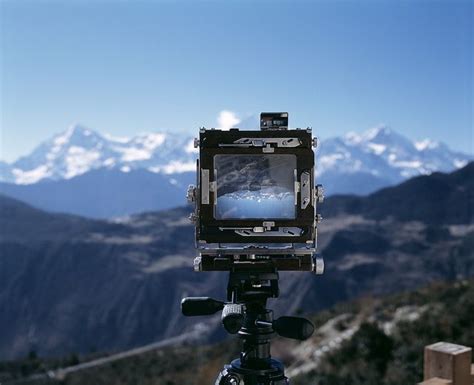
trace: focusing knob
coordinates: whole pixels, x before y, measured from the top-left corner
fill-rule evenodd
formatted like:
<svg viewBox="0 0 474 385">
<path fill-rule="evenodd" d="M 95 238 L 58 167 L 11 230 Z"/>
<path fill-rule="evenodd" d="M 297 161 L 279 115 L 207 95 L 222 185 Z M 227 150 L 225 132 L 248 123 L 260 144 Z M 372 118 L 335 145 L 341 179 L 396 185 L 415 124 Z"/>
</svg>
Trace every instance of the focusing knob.
<svg viewBox="0 0 474 385">
<path fill-rule="evenodd" d="M 195 186 L 193 185 L 189 185 L 188 187 L 186 196 L 188 203 L 193 203 L 195 202 L 196 190 Z"/>
<path fill-rule="evenodd" d="M 324 200 L 324 190 L 322 185 L 321 184 L 317 184 L 315 190 L 315 194 L 317 202 L 318 203 L 322 203 Z"/>
<path fill-rule="evenodd" d="M 315 275 L 320 275 L 324 274 L 325 267 L 324 260 L 323 258 L 319 257 L 313 256 L 313 264 L 312 269 L 313 267 L 313 273 L 317 274 Z"/>
</svg>

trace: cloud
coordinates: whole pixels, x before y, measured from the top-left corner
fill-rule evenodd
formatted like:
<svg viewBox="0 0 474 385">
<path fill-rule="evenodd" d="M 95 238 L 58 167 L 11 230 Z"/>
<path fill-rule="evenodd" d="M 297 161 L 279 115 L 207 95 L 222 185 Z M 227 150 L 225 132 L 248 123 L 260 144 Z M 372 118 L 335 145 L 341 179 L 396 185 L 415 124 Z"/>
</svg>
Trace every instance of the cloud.
<svg viewBox="0 0 474 385">
<path fill-rule="evenodd" d="M 234 127 L 241 121 L 234 112 L 228 110 L 224 110 L 219 113 L 217 120 L 218 124 L 218 128 L 226 130 Z"/>
</svg>

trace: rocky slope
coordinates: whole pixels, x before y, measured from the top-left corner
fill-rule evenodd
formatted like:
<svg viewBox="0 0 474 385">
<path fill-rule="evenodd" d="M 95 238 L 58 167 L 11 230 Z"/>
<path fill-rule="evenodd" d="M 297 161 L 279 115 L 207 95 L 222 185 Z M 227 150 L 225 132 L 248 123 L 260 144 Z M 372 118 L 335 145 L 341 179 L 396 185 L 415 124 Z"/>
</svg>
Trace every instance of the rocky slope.
<svg viewBox="0 0 474 385">
<path fill-rule="evenodd" d="M 441 339 L 471 347 L 474 340 L 474 282 L 470 280 L 431 285 L 415 292 L 407 292 L 381 299 L 368 298 L 339 305 L 310 317 L 317 328 L 311 339 L 301 342 L 278 338 L 272 342 L 272 355 L 284 361 L 287 375 L 295 385 L 319 384 L 324 385 L 386 385 L 415 384 L 423 379 L 423 347 Z M 195 346 L 174 346 L 163 348 L 110 363 L 76 371 L 61 377 L 64 385 L 83 385 L 93 383 L 99 385 L 125 385 L 136 383 L 144 385 L 211 384 L 225 363 L 238 356 L 239 344 L 236 337 L 219 344 Z M 65 372 L 57 369 L 93 360 L 93 356 L 84 357 L 70 356 L 55 360 L 39 358 L 31 353 L 28 358 L 20 361 L 0 363 L 0 380 L 9 385 L 9 380 L 35 377 L 45 384 L 53 384 L 58 381 L 47 378 Z"/>
</svg>

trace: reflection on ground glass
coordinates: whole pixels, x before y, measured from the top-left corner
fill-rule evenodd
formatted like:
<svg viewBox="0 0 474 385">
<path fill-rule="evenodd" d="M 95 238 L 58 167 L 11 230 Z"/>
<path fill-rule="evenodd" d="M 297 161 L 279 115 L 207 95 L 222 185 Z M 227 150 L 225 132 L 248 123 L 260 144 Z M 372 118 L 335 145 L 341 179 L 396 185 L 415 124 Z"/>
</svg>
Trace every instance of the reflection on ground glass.
<svg viewBox="0 0 474 385">
<path fill-rule="evenodd" d="M 217 201 L 215 215 L 216 219 L 295 219 L 295 210 L 294 171 L 296 167 L 296 155 L 265 154 L 267 155 L 216 155 L 214 159 L 217 181 Z"/>
</svg>

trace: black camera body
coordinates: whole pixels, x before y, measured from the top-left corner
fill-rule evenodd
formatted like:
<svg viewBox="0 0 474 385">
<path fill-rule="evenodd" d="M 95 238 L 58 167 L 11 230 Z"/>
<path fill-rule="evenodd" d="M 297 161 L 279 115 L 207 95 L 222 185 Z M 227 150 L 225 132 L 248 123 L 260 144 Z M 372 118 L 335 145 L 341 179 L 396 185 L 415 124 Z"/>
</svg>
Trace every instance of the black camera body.
<svg viewBox="0 0 474 385">
<path fill-rule="evenodd" d="M 243 269 L 254 270 L 265 266 L 279 270 L 320 270 L 322 261 L 316 259 L 317 224 L 321 218 L 316 212 L 317 203 L 322 201 L 323 193 L 320 185 L 315 185 L 314 172 L 315 165 L 313 148 L 317 142 L 310 129 L 287 129 L 289 113 L 261 113 L 261 130 L 244 131 L 234 128 L 227 131 L 202 128 L 195 144 L 199 149 L 199 159 L 197 163 L 197 187 L 190 186 L 188 190 L 188 200 L 196 205 L 191 218 L 195 224 L 196 244 L 199 254 L 195 261 L 196 271 Z"/>
</svg>

